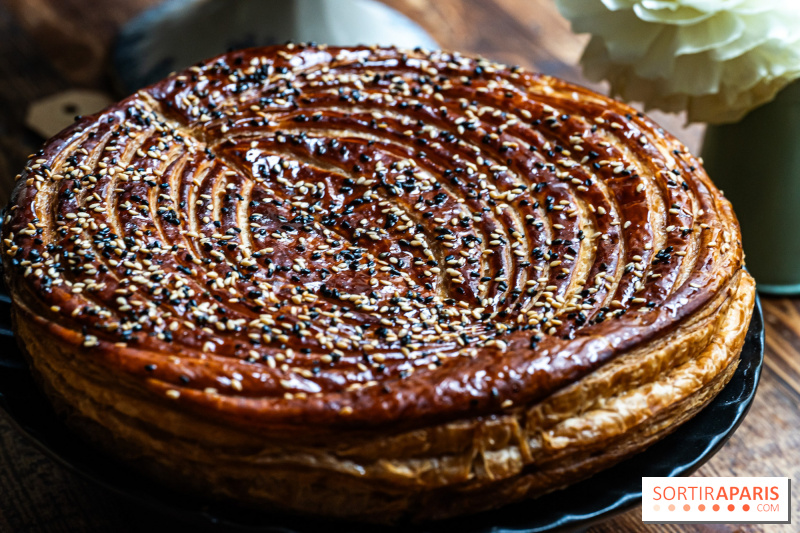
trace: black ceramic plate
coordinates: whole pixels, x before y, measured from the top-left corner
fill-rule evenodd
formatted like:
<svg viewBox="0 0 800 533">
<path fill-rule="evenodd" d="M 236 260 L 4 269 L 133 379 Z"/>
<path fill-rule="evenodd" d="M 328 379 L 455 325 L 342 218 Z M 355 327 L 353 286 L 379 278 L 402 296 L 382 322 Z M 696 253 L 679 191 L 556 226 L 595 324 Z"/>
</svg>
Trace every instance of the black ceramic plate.
<svg viewBox="0 0 800 533">
<path fill-rule="evenodd" d="M 16 424 L 40 449 L 63 465 L 102 486 L 155 511 L 199 525 L 217 527 L 226 531 L 244 531 L 278 533 L 310 533 L 320 531 L 391 532 L 412 531 L 434 533 L 453 531 L 464 533 L 526 533 L 583 528 L 636 506 L 641 502 L 641 477 L 646 476 L 685 476 L 691 474 L 716 453 L 730 437 L 746 415 L 756 391 L 763 358 L 763 324 L 760 305 L 758 301 L 746 338 L 739 366 L 731 381 L 709 406 L 671 435 L 640 454 L 587 480 L 541 498 L 468 517 L 437 522 L 411 528 L 373 528 L 363 525 L 329 521 L 324 523 L 307 518 L 265 514 L 186 496 L 155 484 L 124 465 L 91 449 L 69 431 L 57 417 L 35 385 L 11 334 L 8 297 L 0 295 L 0 403 Z"/>
</svg>

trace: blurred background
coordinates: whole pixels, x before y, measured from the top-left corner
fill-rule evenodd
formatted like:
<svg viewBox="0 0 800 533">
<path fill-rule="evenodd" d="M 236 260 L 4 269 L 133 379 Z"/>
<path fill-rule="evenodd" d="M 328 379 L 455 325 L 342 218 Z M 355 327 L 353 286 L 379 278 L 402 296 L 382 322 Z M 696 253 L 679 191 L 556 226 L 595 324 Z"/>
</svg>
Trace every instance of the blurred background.
<svg viewBox="0 0 800 533">
<path fill-rule="evenodd" d="M 398 15 L 367 0 L 328 0 L 328 11 L 304 15 L 288 8 L 290 1 L 262 3 L 281 7 L 267 10 L 260 16 L 210 18 L 192 22 L 199 30 L 192 36 L 181 32 L 180 9 L 198 2 L 170 0 L 166 9 L 147 11 L 163 3 L 159 0 L 0 0 L 0 203 L 5 205 L 16 175 L 40 144 L 77 114 L 90 113 L 134 90 L 142 81 L 160 70 L 182 68 L 183 55 L 213 49 L 284 41 L 287 34 L 304 36 L 312 25 L 327 19 L 329 25 L 313 29 L 334 44 L 354 44 L 347 27 L 362 37 L 378 34 L 383 37 L 451 49 L 533 69 L 608 93 L 606 85 L 585 82 L 577 63 L 589 36 L 574 34 L 551 0 L 381 0 Z M 182 530 L 185 526 L 147 512 L 59 467 L 16 433 L 4 415 L 0 415 L 0 532 L 59 532 L 110 531 L 118 532 Z M 800 445 L 800 353 L 800 312 L 793 299 L 774 299 L 765 301 L 768 350 L 762 382 L 750 415 L 723 450 L 699 471 L 699 475 L 800 476 L 796 459 Z M 740 532 L 795 531 L 794 526 L 724 525 L 643 526 L 639 508 L 588 530 L 594 533 L 629 531 Z M 684 126 L 685 116 L 651 112 L 651 116 L 698 154 L 705 127 L 700 125 Z M 243 4 L 241 0 L 205 0 L 218 6 Z M 220 19 L 230 26 L 217 32 Z"/>
</svg>

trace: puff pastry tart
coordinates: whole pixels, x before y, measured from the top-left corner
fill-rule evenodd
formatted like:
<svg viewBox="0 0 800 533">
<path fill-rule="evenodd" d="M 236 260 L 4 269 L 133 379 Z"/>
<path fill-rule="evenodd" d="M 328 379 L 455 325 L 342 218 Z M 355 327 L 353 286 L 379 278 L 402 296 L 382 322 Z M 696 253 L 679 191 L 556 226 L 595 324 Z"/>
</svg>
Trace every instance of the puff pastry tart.
<svg viewBox="0 0 800 533">
<path fill-rule="evenodd" d="M 167 78 L 90 117 L 80 118 L 29 159 L 3 218 L 2 257 L 14 304 L 17 335 L 45 392 L 73 426 L 98 445 L 175 486 L 264 508 L 377 521 L 434 519 L 490 508 L 564 487 L 642 450 L 694 415 L 723 388 L 735 370 L 754 302 L 754 283 L 744 269 L 739 229 L 731 207 L 684 145 L 628 106 L 557 79 L 456 53 L 289 45 L 228 53 Z"/>
</svg>

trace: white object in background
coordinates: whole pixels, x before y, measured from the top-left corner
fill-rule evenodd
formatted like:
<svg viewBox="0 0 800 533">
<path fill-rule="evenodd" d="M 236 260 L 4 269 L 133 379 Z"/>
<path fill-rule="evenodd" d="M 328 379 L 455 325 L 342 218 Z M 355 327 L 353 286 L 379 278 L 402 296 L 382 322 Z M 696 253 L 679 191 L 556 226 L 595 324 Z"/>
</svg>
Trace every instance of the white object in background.
<svg viewBox="0 0 800 533">
<path fill-rule="evenodd" d="M 735 122 L 752 109 L 773 99 L 779 91 L 800 76 L 800 0 L 555 0 L 559 10 L 572 24 L 573 31 L 593 34 L 581 60 L 586 77 L 594 81 L 609 80 L 613 94 L 628 100 L 644 102 L 647 108 L 657 108 L 667 111 L 688 110 L 688 120 L 714 123 Z"/>
<path fill-rule="evenodd" d="M 121 30 L 115 52 L 115 66 L 118 78 L 126 92 L 131 92 L 143 86 L 157 81 L 170 73 L 232 49 L 283 43 L 287 41 L 324 43 L 334 45 L 380 44 L 411 48 L 418 46 L 430 49 L 438 48 L 436 42 L 415 23 L 400 13 L 374 0 L 168 0 L 162 4 L 140 15 Z"/>
<path fill-rule="evenodd" d="M 32 103 L 28 109 L 26 117 L 26 125 L 45 138 L 51 137 L 74 122 L 76 115 L 88 115 L 98 112 L 112 103 L 111 98 L 103 93 L 92 91 L 75 89 L 58 93 Z"/>
</svg>

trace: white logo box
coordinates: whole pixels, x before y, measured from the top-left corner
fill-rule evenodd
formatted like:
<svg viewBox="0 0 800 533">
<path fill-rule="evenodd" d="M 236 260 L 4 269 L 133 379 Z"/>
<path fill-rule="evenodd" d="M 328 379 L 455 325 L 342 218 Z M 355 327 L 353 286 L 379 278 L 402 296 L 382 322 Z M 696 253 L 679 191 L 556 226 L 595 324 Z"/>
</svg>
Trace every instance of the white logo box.
<svg viewBox="0 0 800 533">
<path fill-rule="evenodd" d="M 643 477 L 642 481 L 642 519 L 644 523 L 754 523 L 760 524 L 781 523 L 790 523 L 791 511 L 791 479 L 786 477 Z"/>
</svg>

